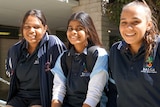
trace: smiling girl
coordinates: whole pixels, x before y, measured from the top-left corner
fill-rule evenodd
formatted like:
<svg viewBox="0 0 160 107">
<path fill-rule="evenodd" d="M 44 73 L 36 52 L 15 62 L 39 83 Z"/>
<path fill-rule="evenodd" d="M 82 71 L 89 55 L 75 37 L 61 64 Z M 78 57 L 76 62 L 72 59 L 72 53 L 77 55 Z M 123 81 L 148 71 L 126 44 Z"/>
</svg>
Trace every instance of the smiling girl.
<svg viewBox="0 0 160 107">
<path fill-rule="evenodd" d="M 149 7 L 144 0 L 140 1 L 137 0 L 130 3 L 129 3 L 123 7 L 120 18 L 120 23 L 119 30 L 120 28 L 120 33 L 123 39 L 124 40 L 116 43 L 111 47 L 109 59 L 109 67 L 113 76 L 118 91 L 118 95 L 117 102 L 118 107 L 159 107 L 160 103 L 160 85 L 158 85 L 160 82 L 160 47 L 158 34 L 158 30 L 156 24 Z"/>
<path fill-rule="evenodd" d="M 52 107 L 100 107 L 99 103 L 105 86 L 108 79 L 108 71 L 107 67 L 108 61 L 108 55 L 106 51 L 101 47 L 102 45 L 100 41 L 97 33 L 95 27 L 91 18 L 87 13 L 83 12 L 77 12 L 72 15 L 68 21 L 67 36 L 69 42 L 68 47 L 69 50 L 62 54 L 58 59 L 55 66 L 51 71 L 53 72 L 55 78 L 54 79 L 53 94 L 52 103 Z M 94 63 L 92 67 L 94 68 L 92 69 L 88 69 L 88 65 L 89 66 L 87 62 Z M 92 51 L 92 54 L 89 54 L 89 50 L 94 46 L 96 46 L 94 51 Z M 86 57 L 90 56 L 90 60 Z"/>
</svg>

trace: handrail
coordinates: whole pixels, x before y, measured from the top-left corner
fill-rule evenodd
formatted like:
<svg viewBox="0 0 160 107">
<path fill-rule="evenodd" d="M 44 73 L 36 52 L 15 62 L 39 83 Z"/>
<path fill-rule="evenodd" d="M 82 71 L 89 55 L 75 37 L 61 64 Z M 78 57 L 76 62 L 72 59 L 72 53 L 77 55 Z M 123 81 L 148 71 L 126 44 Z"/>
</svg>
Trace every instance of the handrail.
<svg viewBox="0 0 160 107">
<path fill-rule="evenodd" d="M 0 107 L 6 107 L 6 101 L 2 100 L 0 100 Z"/>
<path fill-rule="evenodd" d="M 0 82 L 2 82 L 8 85 L 11 85 L 9 84 L 11 83 L 6 80 L 0 77 Z"/>
<path fill-rule="evenodd" d="M 6 107 L 6 101 L 2 100 L 0 100 L 0 107 Z M 6 80 L 0 77 L 0 81 L 3 83 L 6 83 L 4 84 L 11 85 L 9 84 L 11 83 Z"/>
</svg>

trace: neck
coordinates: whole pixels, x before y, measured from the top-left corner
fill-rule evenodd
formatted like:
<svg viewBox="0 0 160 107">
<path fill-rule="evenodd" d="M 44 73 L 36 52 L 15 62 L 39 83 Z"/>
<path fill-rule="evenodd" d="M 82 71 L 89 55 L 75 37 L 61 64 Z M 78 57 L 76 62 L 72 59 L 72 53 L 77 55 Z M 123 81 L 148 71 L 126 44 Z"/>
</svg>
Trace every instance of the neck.
<svg viewBox="0 0 160 107">
<path fill-rule="evenodd" d="M 140 46 L 139 44 L 138 46 L 134 45 L 136 46 L 130 45 L 130 47 L 129 47 L 131 51 L 131 52 L 133 55 L 138 53 Z"/>
<path fill-rule="evenodd" d="M 35 50 L 37 46 L 38 45 L 30 45 L 29 44 L 28 49 L 29 54 L 32 54 Z"/>
</svg>

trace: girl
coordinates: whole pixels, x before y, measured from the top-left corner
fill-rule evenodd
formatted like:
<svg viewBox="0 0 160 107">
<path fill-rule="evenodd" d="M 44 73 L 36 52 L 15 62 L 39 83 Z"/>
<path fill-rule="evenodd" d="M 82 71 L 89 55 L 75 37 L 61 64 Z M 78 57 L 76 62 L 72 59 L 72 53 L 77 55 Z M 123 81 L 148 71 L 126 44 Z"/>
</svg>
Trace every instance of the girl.
<svg viewBox="0 0 160 107">
<path fill-rule="evenodd" d="M 25 17 L 24 15 L 23 22 L 21 27 L 21 31 L 23 38 L 23 39 L 11 47 L 8 52 L 8 55 L 6 63 L 6 72 L 10 77 L 11 75 L 10 87 L 7 102 L 7 106 L 5 107 L 50 107 L 51 105 L 51 93 L 53 82 L 53 76 L 51 72 L 50 71 L 50 67 L 53 67 L 57 58 L 61 52 L 65 49 L 66 49 L 64 44 L 60 41 L 60 39 L 53 35 L 48 35 L 48 28 L 46 19 L 44 15 L 41 10 L 34 9 L 26 12 Z"/>
<path fill-rule="evenodd" d="M 51 70 L 53 73 L 55 78 L 54 79 L 53 94 L 52 103 L 52 107 L 95 107 L 99 107 L 98 103 L 99 103 L 103 91 L 105 86 L 108 79 L 107 66 L 108 59 L 108 55 L 105 49 L 101 48 L 102 45 L 98 37 L 95 27 L 91 18 L 87 13 L 83 12 L 78 12 L 73 14 L 70 18 L 68 22 L 67 35 L 67 37 L 69 41 L 68 48 L 69 50 L 62 54 L 61 54 L 56 63 L 55 67 Z M 89 61 L 91 63 L 92 69 L 89 69 Z M 92 46 L 97 46 L 95 47 Z M 93 47 L 92 49 L 90 48 Z"/>
<path fill-rule="evenodd" d="M 121 13 L 120 21 L 120 25 L 119 27 L 121 35 L 124 41 L 119 41 L 121 42 L 116 43 L 111 47 L 109 61 L 109 67 L 111 71 L 117 87 L 118 95 L 117 103 L 118 107 L 159 107 L 160 103 L 160 85 L 158 85 L 160 82 L 160 48 L 158 40 L 158 30 L 155 22 L 152 16 L 151 10 L 144 0 L 140 1 L 136 0 L 124 6 Z"/>
</svg>

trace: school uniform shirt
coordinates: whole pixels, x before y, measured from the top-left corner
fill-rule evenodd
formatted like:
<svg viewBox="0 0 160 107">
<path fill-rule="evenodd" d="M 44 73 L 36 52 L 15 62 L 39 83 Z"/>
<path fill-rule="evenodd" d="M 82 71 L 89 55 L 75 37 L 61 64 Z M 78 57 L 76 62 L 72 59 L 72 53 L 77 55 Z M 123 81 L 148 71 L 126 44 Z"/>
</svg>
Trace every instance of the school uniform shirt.
<svg viewBox="0 0 160 107">
<path fill-rule="evenodd" d="M 40 99 L 40 86 L 39 82 L 40 84 L 39 73 L 39 59 L 37 55 L 38 54 L 38 50 L 39 46 L 38 46 L 35 51 L 31 54 L 28 53 L 27 48 L 24 47 L 22 50 L 23 50 L 21 55 L 17 64 L 16 70 L 15 74 L 16 73 L 17 80 L 19 83 L 19 87 L 18 91 L 16 95 L 20 97 L 27 98 L 33 98 Z"/>
<path fill-rule="evenodd" d="M 94 53 L 97 59 L 94 66 L 92 71 L 90 72 L 84 71 L 86 70 L 84 66 L 85 55 L 87 55 L 87 48 L 84 49 L 83 53 L 79 54 L 75 53 L 73 46 L 69 51 L 68 53 L 73 57 L 70 69 L 66 77 L 62 68 L 62 64 L 61 59 L 64 54 L 64 53 L 61 54 L 58 59 L 55 65 L 55 67 L 50 71 L 54 74 L 54 78 L 53 95 L 52 100 L 57 99 L 62 102 L 64 107 L 67 105 L 71 107 L 82 107 L 83 103 L 85 103 L 91 106 L 92 107 L 96 107 L 100 100 L 103 91 L 107 81 L 108 81 L 108 66 L 107 68 L 108 60 L 108 55 L 104 48 L 97 48 L 97 52 L 95 53 Z M 68 63 L 67 60 L 66 63 Z"/>
<path fill-rule="evenodd" d="M 111 71 L 117 87 L 118 92 L 117 105 L 119 107 L 159 107 L 160 105 L 160 56 L 160 45 L 156 44 L 158 45 L 157 50 L 155 56 L 151 55 L 148 60 L 145 61 L 145 53 L 146 47 L 144 43 L 142 45 L 137 54 L 133 55 L 131 53 L 126 42 L 122 41 L 116 43 L 112 46 L 110 50 L 109 61 L 109 67 Z"/>
</svg>

